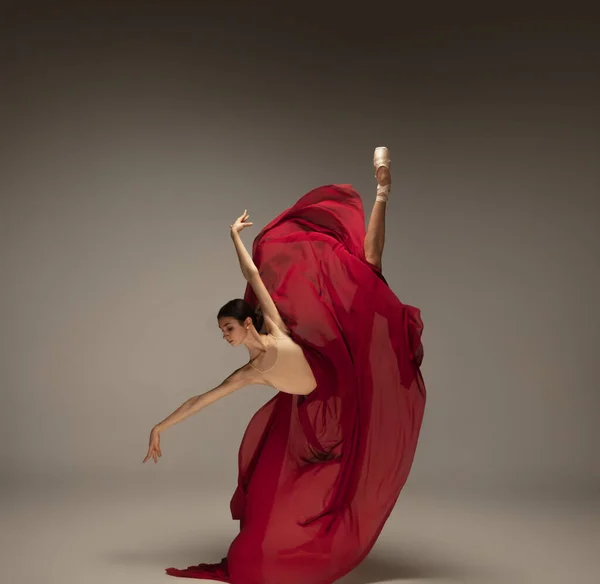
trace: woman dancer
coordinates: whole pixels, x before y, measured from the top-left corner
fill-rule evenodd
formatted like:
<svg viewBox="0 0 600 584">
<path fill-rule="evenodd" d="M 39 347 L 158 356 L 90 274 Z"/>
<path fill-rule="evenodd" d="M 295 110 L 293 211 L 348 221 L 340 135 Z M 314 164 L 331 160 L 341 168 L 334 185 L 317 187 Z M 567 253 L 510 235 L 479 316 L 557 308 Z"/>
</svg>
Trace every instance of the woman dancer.
<svg viewBox="0 0 600 584">
<path fill-rule="evenodd" d="M 245 248 L 238 234 L 252 224 L 246 211 L 231 226 L 231 234 L 247 284 L 245 298 L 227 302 L 218 313 L 218 325 L 230 345 L 246 345 L 250 361 L 210 391 L 192 398 L 152 429 L 146 461 L 161 457 L 160 432 L 226 395 L 248 384 L 265 384 L 279 392 L 253 415 L 240 445 L 238 485 L 231 501 L 232 517 L 240 521 L 240 531 L 220 563 L 166 569 L 169 575 L 242 584 L 330 584 L 352 570 L 371 550 L 404 485 L 412 465 L 422 421 L 426 393 L 420 370 L 423 355 L 421 341 L 422 324 L 419 309 L 403 304 L 389 288 L 381 272 L 386 208 L 391 185 L 390 164 L 387 148 L 376 148 L 374 158 L 377 194 L 366 234 L 361 196 L 349 185 L 331 185 L 314 189 L 268 224 L 254 240 L 252 258 Z M 257 310 L 263 314 L 266 333 Z"/>
</svg>

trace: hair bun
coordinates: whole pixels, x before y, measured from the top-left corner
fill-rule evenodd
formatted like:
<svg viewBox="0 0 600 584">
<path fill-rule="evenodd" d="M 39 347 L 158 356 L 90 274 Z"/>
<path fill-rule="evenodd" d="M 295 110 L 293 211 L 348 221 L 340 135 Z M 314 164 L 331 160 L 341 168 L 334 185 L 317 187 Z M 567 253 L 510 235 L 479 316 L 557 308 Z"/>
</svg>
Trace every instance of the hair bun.
<svg viewBox="0 0 600 584">
<path fill-rule="evenodd" d="M 236 298 L 226 303 L 218 312 L 217 318 L 226 317 L 231 317 L 236 319 L 241 324 L 245 324 L 249 317 L 259 333 L 262 329 L 264 324 L 264 317 L 261 309 L 259 305 L 255 308 L 245 300 L 240 298 Z"/>
<path fill-rule="evenodd" d="M 264 324 L 264 316 L 262 310 L 260 306 L 257 306 L 257 307 L 254 312 L 253 322 L 256 329 L 259 333 L 262 329 Z"/>
</svg>

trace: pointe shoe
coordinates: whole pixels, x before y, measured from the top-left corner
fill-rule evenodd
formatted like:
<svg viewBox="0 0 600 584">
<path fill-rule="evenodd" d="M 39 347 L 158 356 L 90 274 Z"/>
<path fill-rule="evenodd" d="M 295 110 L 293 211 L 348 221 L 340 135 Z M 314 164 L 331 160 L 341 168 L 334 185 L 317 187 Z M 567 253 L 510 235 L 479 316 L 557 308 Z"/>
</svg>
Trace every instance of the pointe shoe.
<svg viewBox="0 0 600 584">
<path fill-rule="evenodd" d="M 377 147 L 374 152 L 373 164 L 375 169 L 375 176 L 378 181 L 376 201 L 387 202 L 391 187 L 391 180 L 390 167 L 391 163 L 387 147 Z"/>
</svg>

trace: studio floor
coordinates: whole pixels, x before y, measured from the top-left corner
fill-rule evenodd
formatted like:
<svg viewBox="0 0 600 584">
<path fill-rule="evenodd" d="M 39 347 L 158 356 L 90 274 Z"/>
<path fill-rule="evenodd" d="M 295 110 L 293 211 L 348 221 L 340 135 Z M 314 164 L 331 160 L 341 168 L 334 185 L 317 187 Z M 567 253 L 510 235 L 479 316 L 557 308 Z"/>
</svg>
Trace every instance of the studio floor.
<svg viewBox="0 0 600 584">
<path fill-rule="evenodd" d="M 230 489 L 206 487 L 201 476 L 174 477 L 148 473 L 132 481 L 88 480 L 49 483 L 40 478 L 28 484 L 4 485 L 0 507 L 1 581 L 7 584 L 145 584 L 192 581 L 174 579 L 163 572 L 167 566 L 184 567 L 196 563 L 217 561 L 224 555 L 238 525 L 228 517 Z M 597 584 L 600 580 L 600 502 L 588 499 L 517 498 L 453 497 L 425 493 L 408 484 L 375 547 L 362 565 L 338 582 L 346 584 L 466 582 L 508 584 Z"/>
</svg>

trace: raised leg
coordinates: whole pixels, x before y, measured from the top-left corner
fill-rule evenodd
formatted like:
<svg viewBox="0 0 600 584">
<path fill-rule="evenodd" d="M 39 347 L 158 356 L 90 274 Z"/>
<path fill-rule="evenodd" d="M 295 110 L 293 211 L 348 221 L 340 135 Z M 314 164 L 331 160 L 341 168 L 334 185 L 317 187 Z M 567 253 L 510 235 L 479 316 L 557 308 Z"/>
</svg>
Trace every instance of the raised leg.
<svg viewBox="0 0 600 584">
<path fill-rule="evenodd" d="M 364 246 L 365 256 L 367 261 L 381 270 L 382 266 L 382 258 L 385 240 L 385 216 L 387 203 L 383 201 L 376 201 L 371 212 L 366 237 L 365 235 Z"/>
<path fill-rule="evenodd" d="M 370 217 L 364 244 L 365 257 L 368 262 L 381 270 L 382 266 L 382 258 L 385 241 L 385 217 L 387 201 L 391 186 L 390 162 L 387 148 L 381 147 L 375 150 L 374 160 L 375 170 L 375 175 L 377 179 L 377 196 Z"/>
</svg>

